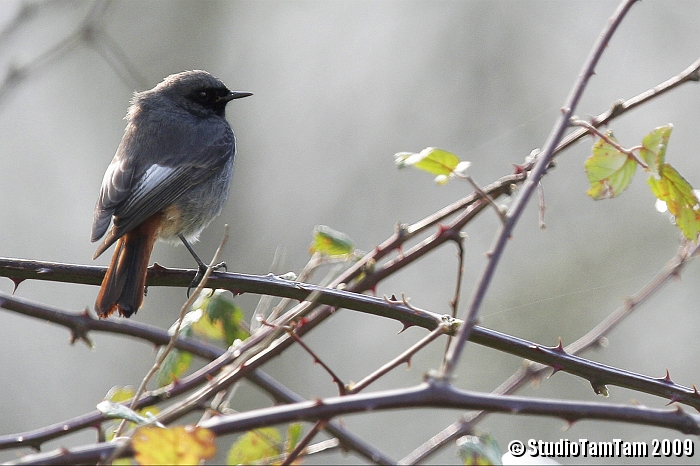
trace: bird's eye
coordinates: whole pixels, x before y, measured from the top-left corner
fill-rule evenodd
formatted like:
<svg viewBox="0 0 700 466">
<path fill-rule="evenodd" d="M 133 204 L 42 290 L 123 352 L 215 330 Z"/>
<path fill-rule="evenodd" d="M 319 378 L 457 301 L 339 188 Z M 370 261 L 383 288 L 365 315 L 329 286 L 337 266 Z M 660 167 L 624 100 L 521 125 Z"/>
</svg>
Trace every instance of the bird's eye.
<svg viewBox="0 0 700 466">
<path fill-rule="evenodd" d="M 209 98 L 209 94 L 205 91 L 199 91 L 197 94 L 198 99 L 202 101 L 207 101 Z"/>
</svg>

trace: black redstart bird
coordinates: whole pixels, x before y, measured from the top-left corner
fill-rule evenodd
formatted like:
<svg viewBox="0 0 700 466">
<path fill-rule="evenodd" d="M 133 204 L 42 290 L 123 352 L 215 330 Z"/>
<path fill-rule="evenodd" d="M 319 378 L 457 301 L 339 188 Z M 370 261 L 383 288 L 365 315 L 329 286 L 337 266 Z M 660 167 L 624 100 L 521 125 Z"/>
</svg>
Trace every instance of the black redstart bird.
<svg viewBox="0 0 700 466">
<path fill-rule="evenodd" d="M 228 195 L 235 155 L 235 136 L 225 117 L 225 107 L 229 101 L 253 94 L 230 91 L 222 82 L 207 72 L 195 70 L 171 75 L 151 90 L 135 93 L 126 116 L 127 124 L 124 135 L 113 159 L 105 173 L 95 210 L 91 238 L 94 243 L 103 236 L 112 222 L 112 227 L 95 252 L 95 259 L 116 241 L 115 251 L 95 303 L 95 309 L 100 317 L 107 317 L 115 311 L 127 318 L 138 310 L 143 302 L 147 269 L 154 243 L 158 239 L 175 241 L 182 240 L 198 262 L 200 272 L 206 267 L 196 255 L 188 242 L 196 240 L 200 232 L 220 213 Z"/>
</svg>

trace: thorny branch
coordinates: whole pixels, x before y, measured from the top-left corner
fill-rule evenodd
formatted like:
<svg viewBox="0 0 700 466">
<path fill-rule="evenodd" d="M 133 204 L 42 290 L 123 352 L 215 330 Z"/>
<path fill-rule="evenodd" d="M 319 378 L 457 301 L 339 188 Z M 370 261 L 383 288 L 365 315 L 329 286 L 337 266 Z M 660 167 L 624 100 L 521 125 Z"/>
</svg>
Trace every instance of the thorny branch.
<svg viewBox="0 0 700 466">
<path fill-rule="evenodd" d="M 679 248 L 675 256 L 665 264 L 662 270 L 636 293 L 625 300 L 623 304 L 615 310 L 604 320 L 580 338 L 563 348 L 564 352 L 574 355 L 578 355 L 588 350 L 598 347 L 601 340 L 635 310 L 661 289 L 666 284 L 671 280 L 679 276 L 684 266 L 697 255 L 700 244 L 685 241 Z M 471 432 L 475 425 L 486 417 L 489 413 L 485 411 L 467 414 L 460 420 L 447 427 L 427 441 L 398 463 L 403 464 L 416 464 L 422 462 L 452 441 Z M 530 382 L 540 378 L 551 369 L 550 377 L 559 370 L 557 365 L 545 365 L 526 361 L 522 368 L 515 373 L 494 390 L 492 394 L 507 395 L 514 393 Z M 664 377 L 657 379 L 665 383 L 672 383 L 671 377 Z M 671 402 L 675 401 L 674 397 L 670 397 Z M 697 390 L 693 387 L 694 395 Z"/>
<path fill-rule="evenodd" d="M 567 353 L 576 353 L 595 345 L 603 334 L 619 323 L 622 317 L 642 303 L 672 277 L 677 276 L 684 264 L 694 256 L 697 246 L 688 242 L 657 277 L 629 300 L 598 327 L 562 351 L 559 347 L 548 348 L 479 327 L 475 328 L 471 339 L 476 343 L 536 361 L 544 365 L 529 365 L 520 372 L 520 376 L 533 377 L 541 373 L 548 367 L 579 375 L 588 379 L 642 391 L 700 408 L 700 399 L 694 389 L 680 386 L 664 378 L 658 379 L 642 376 L 584 360 Z M 121 321 L 118 325 L 113 321 L 92 319 L 88 314 L 74 314 L 29 303 L 25 300 L 0 294 L 0 307 L 56 322 L 71 328 L 81 328 L 84 335 L 90 330 L 116 332 L 141 338 L 157 344 L 166 344 L 169 338 L 166 331 L 152 328 L 134 321 Z M 185 378 L 178 385 L 168 387 L 165 398 L 151 394 L 139 401 L 139 407 L 157 403 L 197 386 L 211 373 L 216 373 L 220 367 L 233 361 L 222 350 L 202 342 L 180 337 L 176 344 L 178 348 L 189 351 L 208 359 L 222 357 L 198 377 Z M 96 416 L 83 416 L 46 429 L 14 435 L 0 437 L 0 448 L 11 448 L 21 445 L 39 445 L 47 440 L 83 428 L 93 426 L 103 420 L 98 412 Z M 259 370 L 248 373 L 247 378 L 255 382 L 265 377 Z M 289 402 L 293 399 L 288 397 L 281 401 Z M 368 298 L 361 295 L 354 295 L 358 298 Z M 395 360 L 400 361 L 405 352 Z M 418 311 L 413 307 L 409 312 Z M 262 387 L 268 392 L 270 387 Z M 517 386 L 526 383 L 521 381 Z"/>
<path fill-rule="evenodd" d="M 200 423 L 200 427 L 208 428 L 216 435 L 229 434 L 277 424 L 302 420 L 309 421 L 329 419 L 340 415 L 392 409 L 421 408 L 430 407 L 469 410 L 479 409 L 512 414 L 546 416 L 561 418 L 569 424 L 586 419 L 610 420 L 668 428 L 690 435 L 700 435 L 700 415 L 686 413 L 678 409 L 654 409 L 641 406 L 617 405 L 605 403 L 587 403 L 553 400 L 537 400 L 530 398 L 477 393 L 458 389 L 445 382 L 432 381 L 413 387 L 376 392 L 369 394 L 357 394 L 259 409 L 237 414 L 214 417 Z M 71 450 L 65 448 L 43 454 L 29 455 L 9 464 L 45 464 L 55 459 L 66 461 L 76 460 Z M 92 456 L 86 457 L 84 450 L 75 451 L 82 461 L 95 460 L 108 455 L 121 445 L 113 443 L 101 443 L 89 448 Z M 129 453 L 127 444 L 125 451 Z"/>
<path fill-rule="evenodd" d="M 332 285 L 325 289 L 314 289 L 306 284 L 281 285 L 276 277 L 252 278 L 235 274 L 217 274 L 211 281 L 219 280 L 234 292 L 246 291 L 256 293 L 265 293 L 260 289 L 284 291 L 280 296 L 302 300 L 312 296 L 313 303 L 303 303 L 280 318 L 280 322 L 289 322 L 290 318 L 294 318 L 311 313 L 304 325 L 300 327 L 301 333 L 312 329 L 339 307 L 353 308 L 347 304 L 362 301 L 355 292 L 352 297 L 336 295 L 334 288 L 341 284 L 350 291 L 360 292 L 370 289 L 382 279 L 407 265 L 444 242 L 457 232 L 487 204 L 481 193 L 477 192 L 411 226 L 399 226 L 394 236 L 378 247 L 337 279 Z M 475 342 L 535 360 L 559 370 L 563 370 L 587 378 L 595 387 L 597 383 L 617 384 L 644 391 L 643 386 L 652 393 L 695 406 L 699 397 L 697 391 L 678 386 L 666 378 L 654 379 L 603 366 L 578 358 L 568 353 L 580 350 L 572 345 L 566 348 L 556 347 L 550 348 L 537 345 L 473 326 L 471 334 L 463 337 Z M 244 358 L 237 360 L 243 352 L 236 350 L 218 355 L 218 359 L 207 369 L 193 374 L 191 379 L 185 381 L 181 391 L 173 390 L 167 394 L 183 393 L 196 387 L 207 377 L 229 364 L 255 361 L 251 369 L 240 370 L 242 366 L 230 367 L 220 387 L 228 386 L 244 375 L 251 379 L 261 374 L 256 368 L 291 344 L 286 336 L 273 335 L 269 332 L 264 334 L 254 343 L 259 344 L 271 336 L 279 337 L 274 341 L 268 340 L 263 347 L 251 345 L 253 359 Z M 511 193 L 514 184 L 523 182 L 529 172 L 541 175 L 550 164 L 542 162 L 544 153 L 550 159 L 558 152 L 587 134 L 588 130 L 577 130 L 564 139 L 556 148 L 548 152 L 547 145 L 539 157 L 537 166 L 527 163 L 515 173 L 482 190 L 492 198 Z M 632 99 L 615 105 L 607 112 L 591 120 L 591 125 L 597 127 L 608 122 L 613 118 L 685 82 L 698 80 L 699 60 L 681 74 Z M 51 310 L 51 315 L 58 317 L 55 321 L 70 328 L 74 339 L 82 339 L 89 343 L 87 333 L 89 329 L 118 332 L 116 327 L 98 326 L 111 322 L 94 320 L 86 313 L 59 322 L 64 316 Z M 460 214 L 449 224 L 447 232 L 442 228 L 435 236 L 427 239 L 397 259 L 380 265 L 376 263 L 392 251 L 399 249 L 405 242 L 454 214 Z M 6 274 L 0 258 L 0 275 L 10 276 L 16 284 L 27 278 L 33 278 L 68 281 L 67 276 L 58 277 L 52 267 L 35 270 L 24 276 L 28 269 L 21 266 Z M 185 286 L 191 278 L 191 271 L 166 270 L 155 266 L 149 273 L 149 285 L 175 280 L 169 283 Z M 86 267 L 77 274 L 76 283 L 98 283 L 104 269 L 97 267 Z M 411 325 L 421 325 L 413 320 L 426 324 L 431 318 L 402 309 L 403 315 Z M 382 314 L 386 311 L 378 303 L 362 302 L 363 311 L 395 317 L 402 314 Z M 137 402 L 138 406 L 162 401 L 162 394 L 149 393 Z M 18 308 L 16 299 L 0 294 L 0 306 Z M 207 346 L 189 342 L 192 351 L 208 352 Z M 591 332 L 604 325 L 616 325 L 622 317 L 617 320 L 609 319 Z M 88 451 L 97 451 L 104 447 L 97 445 L 80 450 L 84 453 Z M 188 347 L 187 339 L 177 339 L 177 347 Z M 86 323 L 92 326 L 92 321 L 101 323 L 88 329 L 79 325 Z M 243 291 L 231 284 L 242 284 L 249 287 Z M 45 439 L 24 444 L 39 446 Z M 434 329 L 440 324 L 433 321 L 432 325 L 422 325 Z M 441 385 L 455 391 L 452 387 L 434 382 L 428 386 Z M 600 336 L 589 341 L 588 345 L 595 345 Z M 9 260 L 10 268 L 17 266 L 17 261 Z M 499 411 L 498 407 L 486 406 L 489 411 Z M 221 417 L 206 422 L 225 422 Z M 101 421 L 92 419 L 92 426 Z M 574 110 L 572 104 L 565 112 Z M 237 425 L 238 420 L 232 420 L 232 425 Z M 208 389 L 216 391 L 212 384 Z M 635 305 L 630 301 L 630 310 Z M 527 373 L 538 373 L 527 369 Z M 581 343 L 579 349 L 587 346 Z M 691 429 L 687 424 L 683 429 Z M 383 462 L 391 462 L 386 457 Z M 208 358 L 215 356 L 210 352 Z M 177 413 L 183 415 L 186 410 Z M 364 278 L 359 278 L 365 272 Z"/>
<path fill-rule="evenodd" d="M 475 287 L 464 324 L 450 346 L 441 371 L 440 377 L 447 380 L 451 378 L 462 354 L 464 346 L 476 324 L 481 305 L 506 245 L 506 243 L 532 195 L 556 154 L 556 149 L 560 142 L 589 79 L 593 74 L 597 63 L 615 31 L 628 11 L 637 0 L 623 0 L 605 27 L 602 34 L 596 42 L 563 107 L 562 112 L 541 152 L 537 155 L 535 164 L 506 215 L 506 220 L 496 237 L 494 245 L 488 254 L 487 264 Z"/>
</svg>

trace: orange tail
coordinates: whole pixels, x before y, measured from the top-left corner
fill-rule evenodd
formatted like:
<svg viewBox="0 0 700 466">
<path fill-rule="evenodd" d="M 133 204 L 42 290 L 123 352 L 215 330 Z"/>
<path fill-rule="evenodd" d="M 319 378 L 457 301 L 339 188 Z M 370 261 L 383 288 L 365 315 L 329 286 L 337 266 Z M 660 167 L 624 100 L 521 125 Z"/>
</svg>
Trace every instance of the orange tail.
<svg viewBox="0 0 700 466">
<path fill-rule="evenodd" d="M 137 312 L 143 302 L 148 264 L 154 244 L 159 234 L 162 218 L 161 214 L 156 214 L 128 233 L 123 236 L 117 241 L 112 259 L 101 285 L 95 304 L 95 309 L 100 318 L 105 318 L 109 316 L 116 310 L 121 316 L 128 317 Z"/>
</svg>

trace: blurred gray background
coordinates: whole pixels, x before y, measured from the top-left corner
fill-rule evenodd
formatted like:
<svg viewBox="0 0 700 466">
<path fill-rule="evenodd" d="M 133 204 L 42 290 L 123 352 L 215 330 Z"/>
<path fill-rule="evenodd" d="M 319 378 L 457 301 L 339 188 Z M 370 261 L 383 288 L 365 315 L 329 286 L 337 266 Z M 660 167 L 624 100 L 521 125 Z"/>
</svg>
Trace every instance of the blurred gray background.
<svg viewBox="0 0 700 466">
<path fill-rule="evenodd" d="M 455 182 L 439 188 L 425 172 L 395 169 L 393 154 L 437 145 L 471 161 L 473 179 L 484 185 L 507 173 L 544 142 L 587 53 L 618 2 L 413 1 L 266 1 L 262 2 L 114 1 L 104 4 L 62 0 L 39 2 L 33 16 L 17 21 L 21 1 L 0 1 L 0 95 L 0 256 L 82 264 L 108 264 L 111 250 L 93 263 L 94 244 L 89 241 L 93 210 L 104 171 L 120 141 L 131 92 L 150 88 L 170 73 L 193 69 L 207 69 L 233 89 L 254 92 L 254 96 L 228 105 L 228 117 L 238 137 L 238 155 L 231 194 L 223 215 L 204 232 L 196 248 L 204 259 L 212 257 L 227 222 L 232 234 L 224 255 L 231 271 L 249 273 L 299 271 L 307 260 L 313 226 L 321 223 L 351 235 L 360 249 L 369 250 L 390 235 L 397 221 L 412 223 L 472 191 L 468 184 Z M 656 212 L 642 172 L 622 197 L 605 203 L 589 200 L 583 162 L 593 142 L 589 138 L 564 154 L 545 180 L 547 230 L 538 229 L 536 201 L 524 214 L 500 264 L 482 312 L 482 325 L 544 344 L 569 343 L 589 330 L 645 283 L 675 254 L 679 236 L 666 217 Z M 0 314 L 0 435 L 32 429 L 91 411 L 113 385 L 138 385 L 154 359 L 150 344 L 94 333 L 95 351 L 80 343 L 70 347 L 68 330 L 2 310 Z M 629 98 L 682 71 L 700 55 L 699 3 L 649 1 L 635 5 L 606 50 L 576 114 L 597 115 L 618 98 Z M 679 280 L 669 285 L 610 335 L 608 348 L 586 355 L 597 361 L 660 378 L 667 367 L 676 383 L 699 383 L 700 288 L 697 263 L 689 265 Z M 358 380 L 426 334 L 415 328 L 398 335 L 399 323 L 343 310 L 305 338 L 345 381 Z M 655 126 L 675 124 L 666 158 L 693 184 L 700 187 L 698 163 L 700 86 L 691 83 L 613 122 L 617 140 L 630 148 Z M 514 438 L 649 441 L 654 438 L 680 438 L 677 432 L 615 423 L 579 422 L 564 432 L 562 420 L 496 414 L 480 425 L 505 446 Z M 462 414 L 451 410 L 409 410 L 344 417 L 345 425 L 398 460 Z M 456 272 L 455 246 L 447 245 L 378 286 L 378 295 L 405 292 L 416 306 L 447 314 Z M 305 397 L 333 396 L 337 391 L 327 375 L 305 353 L 294 347 L 264 369 Z M 521 365 L 520 359 L 469 344 L 461 361 L 457 385 L 489 392 Z M 529 396 L 664 406 L 666 401 L 611 386 L 608 400 L 594 394 L 587 381 L 562 373 L 520 393 Z M 16 295 L 78 312 L 93 304 L 97 287 L 29 281 L 21 284 Z M 462 314 L 499 222 L 490 211 L 467 228 Z M 182 288 L 152 288 L 135 320 L 168 328 L 186 297 Z M 440 362 L 445 343 L 441 340 L 415 357 L 410 370 L 397 369 L 370 389 L 411 386 Z M 93 35 L 74 40 L 8 85 L 9 70 L 33 63 L 75 31 L 89 14 L 94 21 Z M 185 248 L 158 244 L 151 259 L 167 267 L 193 267 Z M 233 401 L 240 411 L 270 404 L 268 399 L 244 383 Z M 46 444 L 46 449 L 95 441 L 92 431 Z M 353 463 L 359 458 L 335 453 L 307 461 Z M 246 295 L 236 298 L 249 318 L 259 297 Z M 458 462 L 453 446 L 429 460 L 434 463 Z M 133 72 L 116 59 L 111 44 L 122 50 Z M 12 292 L 11 280 L 0 278 L 0 291 Z M 14 458 L 18 452 L 1 452 L 0 460 Z M 218 442 L 224 454 L 233 437 Z M 277 250 L 282 261 L 270 270 Z"/>
</svg>

